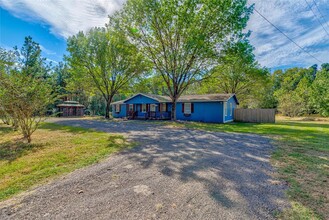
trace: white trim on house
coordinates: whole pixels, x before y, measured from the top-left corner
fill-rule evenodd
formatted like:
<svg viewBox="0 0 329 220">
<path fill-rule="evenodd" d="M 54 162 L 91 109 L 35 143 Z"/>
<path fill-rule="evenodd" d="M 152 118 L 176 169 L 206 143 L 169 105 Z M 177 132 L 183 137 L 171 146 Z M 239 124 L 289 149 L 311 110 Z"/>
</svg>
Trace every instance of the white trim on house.
<svg viewBox="0 0 329 220">
<path fill-rule="evenodd" d="M 120 104 L 116 104 L 115 107 L 115 111 L 116 113 L 120 113 Z"/>
<path fill-rule="evenodd" d="M 227 123 L 235 121 L 233 120 L 235 119 L 231 119 L 226 121 L 225 121 L 222 123 Z"/>
<path fill-rule="evenodd" d="M 148 110 L 147 109 L 146 104 L 142 104 L 141 112 L 144 113 Z"/>
<path fill-rule="evenodd" d="M 166 112 L 167 110 L 167 103 L 160 103 L 160 111 L 162 112 Z"/>
<path fill-rule="evenodd" d="M 227 102 L 224 102 L 224 117 L 228 116 L 227 111 Z"/>
<path fill-rule="evenodd" d="M 156 110 L 156 104 L 150 104 L 150 110 L 151 112 L 155 112 Z"/>
<path fill-rule="evenodd" d="M 224 102 L 225 104 L 224 100 L 222 103 L 223 103 L 222 107 L 223 113 L 222 115 L 223 119 L 223 123 L 225 123 L 225 119 L 224 106 Z"/>
<path fill-rule="evenodd" d="M 233 114 L 233 105 L 230 101 L 230 116 L 234 115 Z"/>
<path fill-rule="evenodd" d="M 192 110 L 192 103 L 188 102 L 185 102 L 184 105 L 184 114 L 191 114 Z"/>
</svg>

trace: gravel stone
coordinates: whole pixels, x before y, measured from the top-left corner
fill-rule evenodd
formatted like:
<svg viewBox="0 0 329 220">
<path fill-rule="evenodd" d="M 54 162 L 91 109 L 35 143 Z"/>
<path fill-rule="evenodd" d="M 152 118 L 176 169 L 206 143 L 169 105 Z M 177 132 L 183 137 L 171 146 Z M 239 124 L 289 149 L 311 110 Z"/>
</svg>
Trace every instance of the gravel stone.
<svg viewBox="0 0 329 220">
<path fill-rule="evenodd" d="M 284 192 L 288 186 L 273 177 L 275 171 L 269 162 L 270 156 L 274 148 L 269 139 L 257 135 L 232 133 L 210 132 L 188 129 L 169 128 L 157 123 L 132 121 L 110 122 L 74 119 L 64 119 L 58 118 L 51 121 L 59 124 L 91 128 L 111 133 L 122 134 L 140 146 L 112 155 L 100 163 L 77 170 L 48 184 L 36 188 L 24 194 L 0 203 L 0 219 L 130 219 L 203 219 L 273 219 L 275 213 L 289 206 Z"/>
</svg>

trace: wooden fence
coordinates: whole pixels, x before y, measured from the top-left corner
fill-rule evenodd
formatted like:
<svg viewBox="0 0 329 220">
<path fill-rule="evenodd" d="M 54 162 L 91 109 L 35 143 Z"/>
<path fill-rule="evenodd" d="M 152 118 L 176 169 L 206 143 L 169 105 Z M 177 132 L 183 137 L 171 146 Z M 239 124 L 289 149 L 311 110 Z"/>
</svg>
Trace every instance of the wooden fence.
<svg viewBox="0 0 329 220">
<path fill-rule="evenodd" d="M 275 109 L 235 109 L 234 120 L 239 122 L 243 122 L 262 123 L 275 123 Z"/>
</svg>

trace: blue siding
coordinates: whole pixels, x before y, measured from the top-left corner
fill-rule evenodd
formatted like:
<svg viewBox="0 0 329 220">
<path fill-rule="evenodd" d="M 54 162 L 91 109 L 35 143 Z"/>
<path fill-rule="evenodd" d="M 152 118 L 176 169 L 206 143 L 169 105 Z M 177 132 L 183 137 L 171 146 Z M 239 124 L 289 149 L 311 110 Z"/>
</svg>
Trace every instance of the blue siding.
<svg viewBox="0 0 329 220">
<path fill-rule="evenodd" d="M 234 120 L 234 110 L 237 106 L 237 104 L 234 98 L 235 97 L 231 97 L 226 103 L 227 108 L 226 111 L 226 115 L 224 116 L 225 120 L 224 122 L 229 122 Z"/>
<path fill-rule="evenodd" d="M 194 102 L 194 112 L 190 114 L 192 115 L 187 116 L 186 117 L 182 111 L 182 103 L 177 103 L 176 109 L 176 116 L 178 120 L 196 121 L 201 122 L 224 123 L 223 122 L 223 103 L 221 102 Z"/>
<path fill-rule="evenodd" d="M 115 111 L 115 105 L 112 105 L 112 116 L 115 118 L 122 118 L 127 116 L 126 104 L 121 104 L 120 111 L 121 112 L 117 113 Z"/>
<path fill-rule="evenodd" d="M 155 100 L 141 95 L 138 95 L 134 97 L 133 98 L 126 101 L 125 103 L 128 104 L 154 104 L 159 103 L 159 102 Z"/>
<path fill-rule="evenodd" d="M 196 121 L 201 122 L 224 123 L 228 122 L 233 121 L 234 117 L 234 110 L 237 106 L 236 98 L 232 97 L 226 102 L 192 102 L 194 106 L 194 111 L 189 115 L 185 115 L 182 111 L 182 103 L 178 101 L 176 108 L 176 115 L 178 120 Z M 127 104 L 139 104 L 135 105 L 135 111 L 137 111 L 139 117 L 143 117 L 146 113 L 141 112 L 141 106 L 140 104 L 159 104 L 159 102 L 151 98 L 142 95 L 138 95 L 126 101 L 125 100 L 125 104 L 121 104 L 121 111 L 118 113 L 115 112 L 115 105 L 112 106 L 112 114 L 114 118 L 121 118 L 127 116 Z M 171 112 L 172 104 L 168 102 L 168 107 L 167 111 Z M 156 111 L 157 117 L 160 115 L 159 109 L 159 105 L 157 105 Z M 224 108 L 224 103 L 226 103 L 226 111 L 227 115 L 225 115 Z M 164 113 L 167 118 L 170 113 Z"/>
</svg>

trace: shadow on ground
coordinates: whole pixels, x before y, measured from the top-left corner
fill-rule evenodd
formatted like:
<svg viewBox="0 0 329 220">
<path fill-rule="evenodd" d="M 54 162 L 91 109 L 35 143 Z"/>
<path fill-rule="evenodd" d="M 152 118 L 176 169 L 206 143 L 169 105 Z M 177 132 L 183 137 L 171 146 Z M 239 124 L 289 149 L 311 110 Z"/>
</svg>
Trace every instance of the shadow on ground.
<svg viewBox="0 0 329 220">
<path fill-rule="evenodd" d="M 155 167 L 164 175 L 169 177 L 178 178 L 182 183 L 191 182 L 201 183 L 206 190 L 209 196 L 221 206 L 228 208 L 233 208 L 237 205 L 235 199 L 239 197 L 245 201 L 248 205 L 251 212 L 256 213 L 258 217 L 265 218 L 263 211 L 260 206 L 265 207 L 268 212 L 275 213 L 278 209 L 278 201 L 283 200 L 285 198 L 280 190 L 286 187 L 280 185 L 276 185 L 272 175 L 274 171 L 269 163 L 269 159 L 273 148 L 268 139 L 256 135 L 240 134 L 231 134 L 182 129 L 172 129 L 161 126 L 159 123 L 142 123 L 135 121 L 109 122 L 105 123 L 97 121 L 87 120 L 57 121 L 57 123 L 75 126 L 91 128 L 112 133 L 125 133 L 130 140 L 138 142 L 141 146 L 134 149 L 134 155 L 130 151 L 124 152 L 128 160 L 141 165 L 146 171 L 151 167 Z M 229 193 L 234 191 L 237 193 L 236 198 Z"/>
</svg>

